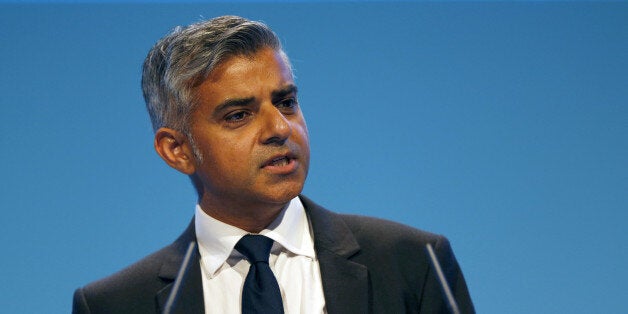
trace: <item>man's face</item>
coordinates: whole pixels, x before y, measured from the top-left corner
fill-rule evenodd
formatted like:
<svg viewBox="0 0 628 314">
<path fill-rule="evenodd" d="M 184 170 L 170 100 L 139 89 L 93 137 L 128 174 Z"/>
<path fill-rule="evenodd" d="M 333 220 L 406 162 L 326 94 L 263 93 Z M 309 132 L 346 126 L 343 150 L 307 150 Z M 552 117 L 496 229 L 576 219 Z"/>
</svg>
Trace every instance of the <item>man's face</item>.
<svg viewBox="0 0 628 314">
<path fill-rule="evenodd" d="M 301 192 L 309 168 L 309 147 L 307 126 L 297 101 L 297 92 L 290 68 L 279 52 L 269 49 L 262 49 L 251 57 L 235 56 L 221 63 L 196 90 L 198 104 L 191 117 L 191 134 L 202 159 L 196 161 L 195 177 L 202 185 L 203 192 L 201 202 L 205 210 L 212 210 L 204 207 L 248 207 L 259 204 L 261 209 L 268 205 L 283 205 Z"/>
</svg>

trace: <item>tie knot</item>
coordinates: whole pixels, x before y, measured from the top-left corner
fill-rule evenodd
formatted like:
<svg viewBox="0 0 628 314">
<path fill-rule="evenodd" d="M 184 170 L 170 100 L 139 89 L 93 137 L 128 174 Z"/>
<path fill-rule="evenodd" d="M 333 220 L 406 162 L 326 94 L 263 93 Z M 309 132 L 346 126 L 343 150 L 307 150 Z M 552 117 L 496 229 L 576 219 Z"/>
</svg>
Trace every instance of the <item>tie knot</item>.
<svg viewBox="0 0 628 314">
<path fill-rule="evenodd" d="M 250 263 L 264 262 L 268 263 L 270 251 L 272 247 L 274 241 L 267 237 L 260 235 L 253 235 L 249 234 L 242 237 L 238 243 L 236 244 L 235 249 L 245 256 Z"/>
</svg>

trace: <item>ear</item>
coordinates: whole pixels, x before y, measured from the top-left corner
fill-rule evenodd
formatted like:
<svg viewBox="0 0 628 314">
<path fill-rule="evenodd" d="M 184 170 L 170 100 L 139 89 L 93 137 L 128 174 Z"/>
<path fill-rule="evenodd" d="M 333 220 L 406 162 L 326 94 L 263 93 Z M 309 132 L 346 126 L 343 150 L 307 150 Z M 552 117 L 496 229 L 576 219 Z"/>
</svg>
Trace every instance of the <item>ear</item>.
<svg viewBox="0 0 628 314">
<path fill-rule="evenodd" d="M 155 132 L 154 145 L 155 149 L 161 158 L 171 167 L 185 174 L 190 175 L 195 173 L 196 163 L 192 149 L 186 136 L 180 132 L 169 128 L 160 128 Z"/>
</svg>

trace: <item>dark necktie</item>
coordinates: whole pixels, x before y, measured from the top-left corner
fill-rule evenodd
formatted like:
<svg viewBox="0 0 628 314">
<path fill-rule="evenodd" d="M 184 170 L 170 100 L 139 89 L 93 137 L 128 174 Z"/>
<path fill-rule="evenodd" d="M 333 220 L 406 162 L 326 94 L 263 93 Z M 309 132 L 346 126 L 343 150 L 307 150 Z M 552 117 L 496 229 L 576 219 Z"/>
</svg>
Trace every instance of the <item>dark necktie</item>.
<svg viewBox="0 0 628 314">
<path fill-rule="evenodd" d="M 284 313 L 283 308 L 280 290 L 276 279 L 269 266 L 269 254 L 274 241 L 271 239 L 261 235 L 246 235 L 236 244 L 235 249 L 244 255 L 251 264 L 250 268 L 244 283 L 242 298 L 242 314 L 267 313 Z"/>
</svg>

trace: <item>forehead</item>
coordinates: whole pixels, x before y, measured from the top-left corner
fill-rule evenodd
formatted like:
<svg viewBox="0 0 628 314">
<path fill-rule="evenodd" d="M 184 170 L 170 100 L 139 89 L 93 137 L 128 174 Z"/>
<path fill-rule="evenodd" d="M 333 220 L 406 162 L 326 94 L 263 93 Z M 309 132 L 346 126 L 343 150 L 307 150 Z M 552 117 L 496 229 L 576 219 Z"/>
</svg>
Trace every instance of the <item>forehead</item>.
<svg viewBox="0 0 628 314">
<path fill-rule="evenodd" d="M 210 110 L 227 100 L 248 98 L 257 99 L 269 97 L 274 92 L 294 83 L 291 69 L 286 57 L 282 52 L 267 47 L 251 55 L 236 55 L 220 63 L 196 89 L 198 104 L 205 108 L 200 110 Z"/>
<path fill-rule="evenodd" d="M 250 55 L 239 55 L 233 56 L 220 63 L 208 76 L 202 84 L 207 83 L 228 83 L 231 85 L 239 85 L 238 82 L 248 81 L 248 83 L 255 81 L 268 80 L 273 78 L 281 80 L 292 80 L 292 73 L 291 68 L 284 53 L 270 48 L 264 48 Z"/>
</svg>

